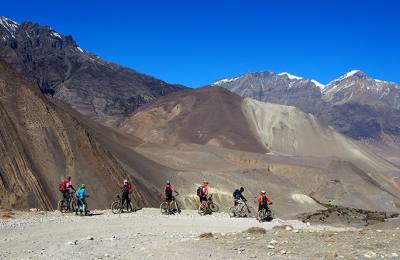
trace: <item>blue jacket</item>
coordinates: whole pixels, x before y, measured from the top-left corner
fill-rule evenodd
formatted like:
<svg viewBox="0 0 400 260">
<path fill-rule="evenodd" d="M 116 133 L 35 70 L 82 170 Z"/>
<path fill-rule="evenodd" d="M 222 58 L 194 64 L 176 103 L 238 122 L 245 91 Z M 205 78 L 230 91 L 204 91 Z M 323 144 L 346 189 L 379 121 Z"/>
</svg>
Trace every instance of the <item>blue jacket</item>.
<svg viewBox="0 0 400 260">
<path fill-rule="evenodd" d="M 79 188 L 76 192 L 76 194 L 77 198 L 82 199 L 84 199 L 86 195 L 86 189 L 84 188 Z"/>
</svg>

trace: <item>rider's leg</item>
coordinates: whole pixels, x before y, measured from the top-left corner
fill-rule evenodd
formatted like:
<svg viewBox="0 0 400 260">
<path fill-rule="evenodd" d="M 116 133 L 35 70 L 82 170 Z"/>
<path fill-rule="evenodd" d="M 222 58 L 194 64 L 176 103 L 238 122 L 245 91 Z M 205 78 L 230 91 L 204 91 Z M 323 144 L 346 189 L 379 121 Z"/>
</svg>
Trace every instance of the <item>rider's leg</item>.
<svg viewBox="0 0 400 260">
<path fill-rule="evenodd" d="M 121 211 L 123 211 L 123 207 L 126 200 L 126 198 L 127 197 L 123 196 L 121 198 L 121 206 L 120 204 Z"/>
</svg>

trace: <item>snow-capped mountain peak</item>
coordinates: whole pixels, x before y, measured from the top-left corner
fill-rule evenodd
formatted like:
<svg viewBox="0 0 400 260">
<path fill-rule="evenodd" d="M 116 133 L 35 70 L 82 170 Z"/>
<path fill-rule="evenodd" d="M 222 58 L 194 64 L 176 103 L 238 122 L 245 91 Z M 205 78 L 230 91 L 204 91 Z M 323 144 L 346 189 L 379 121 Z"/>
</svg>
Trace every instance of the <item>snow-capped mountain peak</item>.
<svg viewBox="0 0 400 260">
<path fill-rule="evenodd" d="M 304 78 L 300 77 L 299 77 L 291 74 L 287 72 L 283 72 L 278 74 L 280 76 L 286 76 L 290 79 L 293 80 L 297 79 L 295 80 L 300 80 Z"/>
<path fill-rule="evenodd" d="M 2 16 L 0 16 L 0 26 L 4 28 L 9 34 L 12 38 L 15 38 L 15 33 L 18 28 L 20 25 L 20 24 L 12 20 Z M 4 37 L 3 38 L 4 40 Z"/>
<path fill-rule="evenodd" d="M 362 72 L 359 70 L 352 70 L 348 72 L 342 77 L 345 78 L 350 77 L 355 75 L 356 74 Z"/>
</svg>

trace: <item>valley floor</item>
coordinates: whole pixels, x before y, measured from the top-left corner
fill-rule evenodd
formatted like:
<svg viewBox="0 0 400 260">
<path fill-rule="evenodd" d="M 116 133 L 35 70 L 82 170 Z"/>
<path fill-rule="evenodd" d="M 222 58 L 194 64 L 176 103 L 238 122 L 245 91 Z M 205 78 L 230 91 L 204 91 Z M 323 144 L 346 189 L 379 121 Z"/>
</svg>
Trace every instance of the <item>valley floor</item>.
<svg viewBox="0 0 400 260">
<path fill-rule="evenodd" d="M 108 211 L 93 211 L 93 216 L 82 217 L 71 214 L 62 214 L 58 212 L 20 212 L 5 214 L 0 220 L 0 259 L 135 259 L 241 259 L 252 258 L 263 259 L 267 257 L 274 258 L 295 258 L 299 259 L 326 258 L 362 259 L 367 258 L 400 258 L 400 223 L 396 220 L 360 229 L 355 228 L 312 225 L 295 220 L 284 220 L 276 219 L 268 223 L 259 223 L 254 219 L 232 219 L 224 213 L 219 213 L 209 216 L 199 216 L 196 211 L 186 210 L 179 216 L 162 216 L 158 209 L 145 208 L 135 213 L 115 215 Z"/>
</svg>

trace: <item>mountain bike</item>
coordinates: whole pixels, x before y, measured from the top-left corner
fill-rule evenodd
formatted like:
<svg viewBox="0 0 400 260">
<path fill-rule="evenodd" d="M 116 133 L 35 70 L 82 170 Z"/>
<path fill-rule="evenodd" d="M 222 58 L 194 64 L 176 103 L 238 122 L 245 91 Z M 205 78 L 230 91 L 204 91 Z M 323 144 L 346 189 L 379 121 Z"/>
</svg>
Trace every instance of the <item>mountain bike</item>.
<svg viewBox="0 0 400 260">
<path fill-rule="evenodd" d="M 246 201 L 241 200 L 239 201 L 238 201 L 237 205 L 234 206 L 229 209 L 229 213 L 230 217 L 245 217 L 252 218 L 256 216 L 256 211 L 253 207 L 249 206 L 248 205 Z"/>
<path fill-rule="evenodd" d="M 69 212 L 73 212 L 75 211 L 76 203 L 76 199 L 71 191 L 68 198 L 64 198 L 64 197 L 60 200 L 58 201 L 58 205 L 57 207 L 60 212 L 64 213 Z"/>
<path fill-rule="evenodd" d="M 119 194 L 117 194 L 116 197 L 117 199 L 111 203 L 111 209 L 114 214 L 119 214 L 124 212 L 124 211 L 128 213 L 135 212 L 136 210 L 131 200 L 127 206 L 128 201 L 126 200 L 125 199 L 123 204 L 122 201 L 122 196 Z"/>
<path fill-rule="evenodd" d="M 271 221 L 273 219 L 273 215 L 271 210 L 270 209 L 270 208 L 267 209 L 263 208 L 262 210 L 258 211 L 257 216 L 258 221 L 260 222 Z"/>
<path fill-rule="evenodd" d="M 199 206 L 198 213 L 201 215 L 212 214 L 212 212 L 218 212 L 219 210 L 219 206 L 215 203 L 213 201 L 213 194 L 210 194 L 207 199 L 207 206 L 206 208 L 205 203 L 201 203 Z"/>
<path fill-rule="evenodd" d="M 160 207 L 161 213 L 162 214 L 167 215 L 176 214 L 176 213 L 180 214 L 181 212 L 181 210 L 177 202 L 176 197 L 178 194 L 174 196 L 172 196 L 172 201 L 170 202 L 164 201 L 166 202 L 161 203 Z M 170 206 L 168 207 L 168 202 Z"/>
</svg>

